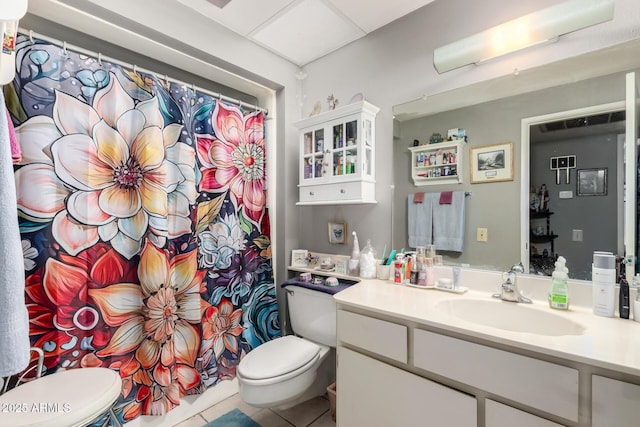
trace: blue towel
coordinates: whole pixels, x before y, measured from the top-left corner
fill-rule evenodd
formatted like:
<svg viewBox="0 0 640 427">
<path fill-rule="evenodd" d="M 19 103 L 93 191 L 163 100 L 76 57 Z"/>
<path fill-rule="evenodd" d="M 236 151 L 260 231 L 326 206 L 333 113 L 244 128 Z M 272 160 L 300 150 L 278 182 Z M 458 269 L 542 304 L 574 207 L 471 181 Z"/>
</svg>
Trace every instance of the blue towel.
<svg viewBox="0 0 640 427">
<path fill-rule="evenodd" d="M 0 247 L 0 377 L 14 375 L 25 369 L 29 363 L 30 350 L 28 313 L 25 304 L 25 286 L 24 263 L 17 213 L 17 202 L 7 118 L 4 110 L 5 106 L 3 94 L 0 90 Z"/>
<path fill-rule="evenodd" d="M 414 195 L 410 194 L 408 197 L 408 246 L 413 248 L 419 246 L 425 247 L 432 243 L 432 237 L 433 217 L 432 208 L 435 198 L 435 193 L 424 193 L 424 198 L 422 203 L 414 203 Z"/>
<path fill-rule="evenodd" d="M 437 250 L 441 250 L 462 252 L 464 247 L 465 215 L 465 191 L 457 191 L 452 194 L 451 204 L 447 204 L 433 203 L 433 242 Z"/>
</svg>

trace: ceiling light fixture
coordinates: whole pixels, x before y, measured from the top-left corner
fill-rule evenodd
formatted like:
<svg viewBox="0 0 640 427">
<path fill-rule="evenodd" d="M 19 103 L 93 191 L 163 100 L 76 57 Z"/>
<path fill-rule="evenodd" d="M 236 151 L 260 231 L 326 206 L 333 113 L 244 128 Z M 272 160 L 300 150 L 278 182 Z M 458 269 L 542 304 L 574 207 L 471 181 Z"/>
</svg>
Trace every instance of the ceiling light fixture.
<svg viewBox="0 0 640 427">
<path fill-rule="evenodd" d="M 613 19 L 614 5 L 614 0 L 570 0 L 551 7 L 534 12 L 441 47 L 434 50 L 434 66 L 440 74 L 470 64 L 474 64 L 532 46 L 548 42 L 562 35 Z"/>
</svg>

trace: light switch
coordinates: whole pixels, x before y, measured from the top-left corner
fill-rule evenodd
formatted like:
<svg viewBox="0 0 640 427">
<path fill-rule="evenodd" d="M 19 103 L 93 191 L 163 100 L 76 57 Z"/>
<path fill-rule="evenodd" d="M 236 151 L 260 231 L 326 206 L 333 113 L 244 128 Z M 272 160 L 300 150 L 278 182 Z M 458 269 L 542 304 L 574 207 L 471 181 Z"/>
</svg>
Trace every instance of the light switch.
<svg viewBox="0 0 640 427">
<path fill-rule="evenodd" d="M 569 191 L 560 191 L 559 194 L 559 198 L 562 199 L 569 199 L 573 198 L 573 193 L 570 189 Z"/>
<path fill-rule="evenodd" d="M 583 230 L 579 229 L 573 229 L 572 232 L 572 241 L 579 241 L 579 242 L 583 241 Z"/>
<path fill-rule="evenodd" d="M 487 242 L 488 240 L 488 229 L 486 228 L 477 228 L 477 241 L 482 242 Z"/>
</svg>

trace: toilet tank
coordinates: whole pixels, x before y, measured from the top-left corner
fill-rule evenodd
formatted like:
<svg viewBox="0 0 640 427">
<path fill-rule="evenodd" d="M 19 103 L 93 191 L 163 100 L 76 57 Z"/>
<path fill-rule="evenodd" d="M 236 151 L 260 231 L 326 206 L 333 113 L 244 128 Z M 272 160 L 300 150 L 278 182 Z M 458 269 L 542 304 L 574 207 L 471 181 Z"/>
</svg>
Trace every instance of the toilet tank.
<svg viewBox="0 0 640 427">
<path fill-rule="evenodd" d="M 291 330 L 296 334 L 312 341 L 332 347 L 336 347 L 336 305 L 332 295 L 324 292 L 316 291 L 296 286 L 286 286 L 285 290 L 287 298 Z"/>
</svg>

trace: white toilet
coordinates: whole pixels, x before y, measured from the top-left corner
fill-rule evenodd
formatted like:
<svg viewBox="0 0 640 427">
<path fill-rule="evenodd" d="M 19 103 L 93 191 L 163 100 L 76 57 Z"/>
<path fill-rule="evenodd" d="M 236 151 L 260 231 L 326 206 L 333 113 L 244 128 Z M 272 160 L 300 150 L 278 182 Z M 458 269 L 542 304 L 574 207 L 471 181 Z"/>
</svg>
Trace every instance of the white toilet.
<svg viewBox="0 0 640 427">
<path fill-rule="evenodd" d="M 237 370 L 240 397 L 247 404 L 257 407 L 271 407 L 285 409 L 312 398 L 324 394 L 328 385 L 335 381 L 336 311 L 333 295 L 296 286 L 291 285 L 284 288 L 287 298 L 291 328 L 297 336 L 290 335 L 274 339 L 252 350 L 240 361 Z"/>
</svg>

